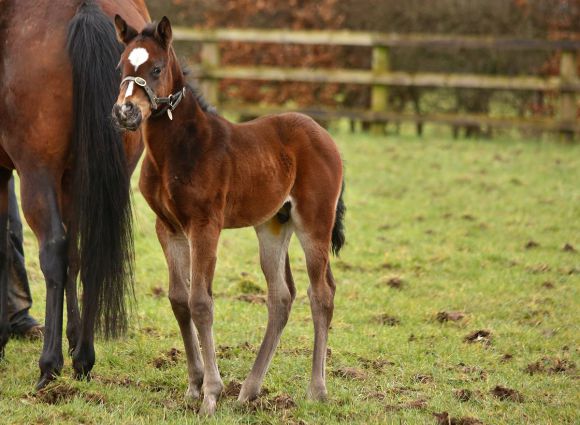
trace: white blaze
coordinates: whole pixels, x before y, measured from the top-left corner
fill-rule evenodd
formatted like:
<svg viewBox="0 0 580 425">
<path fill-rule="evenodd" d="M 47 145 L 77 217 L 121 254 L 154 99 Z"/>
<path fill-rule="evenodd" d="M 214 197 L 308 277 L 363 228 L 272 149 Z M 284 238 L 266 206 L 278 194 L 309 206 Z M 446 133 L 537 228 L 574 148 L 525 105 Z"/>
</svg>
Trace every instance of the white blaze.
<svg viewBox="0 0 580 425">
<path fill-rule="evenodd" d="M 147 61 L 149 57 L 149 53 L 148 52 L 145 48 L 139 47 L 132 50 L 129 55 L 128 58 L 131 64 L 135 67 L 135 71 L 137 71 L 138 67 Z"/>
<path fill-rule="evenodd" d="M 130 81 L 127 88 L 125 95 L 125 99 L 126 99 L 132 95 L 133 93 L 134 86 L 134 82 L 132 81 Z"/>
</svg>

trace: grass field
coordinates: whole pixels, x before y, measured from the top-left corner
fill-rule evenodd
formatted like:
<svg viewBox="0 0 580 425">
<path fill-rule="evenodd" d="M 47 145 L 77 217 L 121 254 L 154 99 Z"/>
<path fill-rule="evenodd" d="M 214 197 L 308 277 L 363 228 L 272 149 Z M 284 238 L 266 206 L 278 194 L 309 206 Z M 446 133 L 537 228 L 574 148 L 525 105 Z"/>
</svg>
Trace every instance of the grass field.
<svg viewBox="0 0 580 425">
<path fill-rule="evenodd" d="M 296 240 L 292 242 L 291 259 L 299 293 L 281 343 L 265 381 L 264 395 L 250 406 L 238 406 L 232 393 L 249 371 L 265 329 L 267 314 L 262 301 L 265 284 L 258 265 L 257 241 L 252 229 L 223 232 L 215 281 L 215 329 L 219 366 L 228 391 L 219 402 L 217 415 L 206 423 L 293 423 L 297 424 L 358 423 L 432 423 L 539 424 L 571 424 L 580 421 L 579 365 L 580 201 L 580 146 L 520 141 L 455 141 L 437 136 L 425 140 L 395 136 L 380 138 L 336 132 L 335 137 L 343 152 L 347 173 L 347 245 L 333 265 L 338 284 L 328 366 L 329 403 L 321 404 L 304 399 L 310 370 L 313 333 L 307 296 L 305 265 Z M 33 393 L 41 342 L 11 341 L 5 361 L 0 365 L 0 423 L 95 423 L 197 423 L 201 419 L 182 401 L 186 386 L 186 366 L 179 332 L 166 296 L 166 266 L 153 229 L 153 215 L 136 192 L 136 287 L 138 295 L 129 336 L 117 342 L 98 342 L 94 378 L 90 383 L 74 381 L 69 357 L 61 378 L 41 394 Z M 34 316 L 43 317 L 44 286 L 38 266 L 35 240 L 27 231 L 28 264 L 33 284 Z"/>
</svg>

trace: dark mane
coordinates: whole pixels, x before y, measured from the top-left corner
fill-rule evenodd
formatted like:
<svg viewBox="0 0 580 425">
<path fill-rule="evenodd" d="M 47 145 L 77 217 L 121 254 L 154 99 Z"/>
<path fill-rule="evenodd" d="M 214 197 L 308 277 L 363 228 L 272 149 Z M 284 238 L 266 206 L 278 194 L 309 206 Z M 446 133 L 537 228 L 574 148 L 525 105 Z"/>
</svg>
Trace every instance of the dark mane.
<svg viewBox="0 0 580 425">
<path fill-rule="evenodd" d="M 181 69 L 186 81 L 186 85 L 192 92 L 195 98 L 201 109 L 205 112 L 217 115 L 217 109 L 206 100 L 200 90 L 194 82 L 188 81 L 190 76 L 191 72 L 187 65 L 181 64 Z"/>
</svg>

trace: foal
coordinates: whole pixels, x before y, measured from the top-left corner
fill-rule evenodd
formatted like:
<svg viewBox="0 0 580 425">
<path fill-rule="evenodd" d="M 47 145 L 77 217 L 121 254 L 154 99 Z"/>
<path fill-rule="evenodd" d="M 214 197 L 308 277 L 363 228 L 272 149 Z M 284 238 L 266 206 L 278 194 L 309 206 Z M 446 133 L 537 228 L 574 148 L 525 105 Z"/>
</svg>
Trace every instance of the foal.
<svg viewBox="0 0 580 425">
<path fill-rule="evenodd" d="M 341 158 L 335 144 L 327 132 L 307 116 L 294 113 L 264 117 L 244 124 L 233 124 L 218 116 L 186 82 L 172 47 L 172 29 L 167 17 L 138 33 L 117 15 L 115 21 L 119 39 L 126 45 L 120 64 L 123 80 L 112 115 L 119 126 L 129 130 L 142 128 L 146 149 L 140 180 L 140 189 L 157 216 L 156 230 L 169 267 L 169 298 L 184 341 L 188 365 L 189 383 L 186 398 L 198 398 L 202 389 L 204 395 L 200 413 L 213 415 L 223 384 L 217 367 L 212 328 L 213 317 L 212 284 L 219 236 L 222 229 L 254 226 L 259 240 L 261 266 L 268 285 L 268 326 L 254 365 L 240 392 L 239 401 L 248 401 L 258 396 L 262 382 L 289 316 L 295 290 L 287 251 L 291 235 L 296 232 L 305 254 L 310 283 L 309 292 L 315 335 L 311 382 L 308 391 L 309 397 L 319 400 L 326 399 L 325 364 L 328 331 L 332 316 L 335 285 L 329 262 L 329 249 L 337 254 L 344 242 L 343 223 L 344 206 L 341 194 L 343 175 Z"/>
</svg>

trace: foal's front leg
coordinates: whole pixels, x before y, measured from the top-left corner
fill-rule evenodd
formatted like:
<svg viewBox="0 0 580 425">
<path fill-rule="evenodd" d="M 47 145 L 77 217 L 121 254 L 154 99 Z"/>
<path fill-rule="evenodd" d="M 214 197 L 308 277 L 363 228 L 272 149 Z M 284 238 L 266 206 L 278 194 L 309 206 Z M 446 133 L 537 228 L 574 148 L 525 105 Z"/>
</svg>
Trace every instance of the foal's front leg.
<svg viewBox="0 0 580 425">
<path fill-rule="evenodd" d="M 211 287 L 215 268 L 217 247 L 220 231 L 219 226 L 209 225 L 193 227 L 188 233 L 191 257 L 191 284 L 189 300 L 189 305 L 193 321 L 198 331 L 204 364 L 203 392 L 204 396 L 202 405 L 200 409 L 200 415 L 211 415 L 215 413 L 217 400 L 223 388 L 223 383 L 220 376 L 217 364 L 212 330 L 213 318 L 213 304 Z"/>
</svg>

